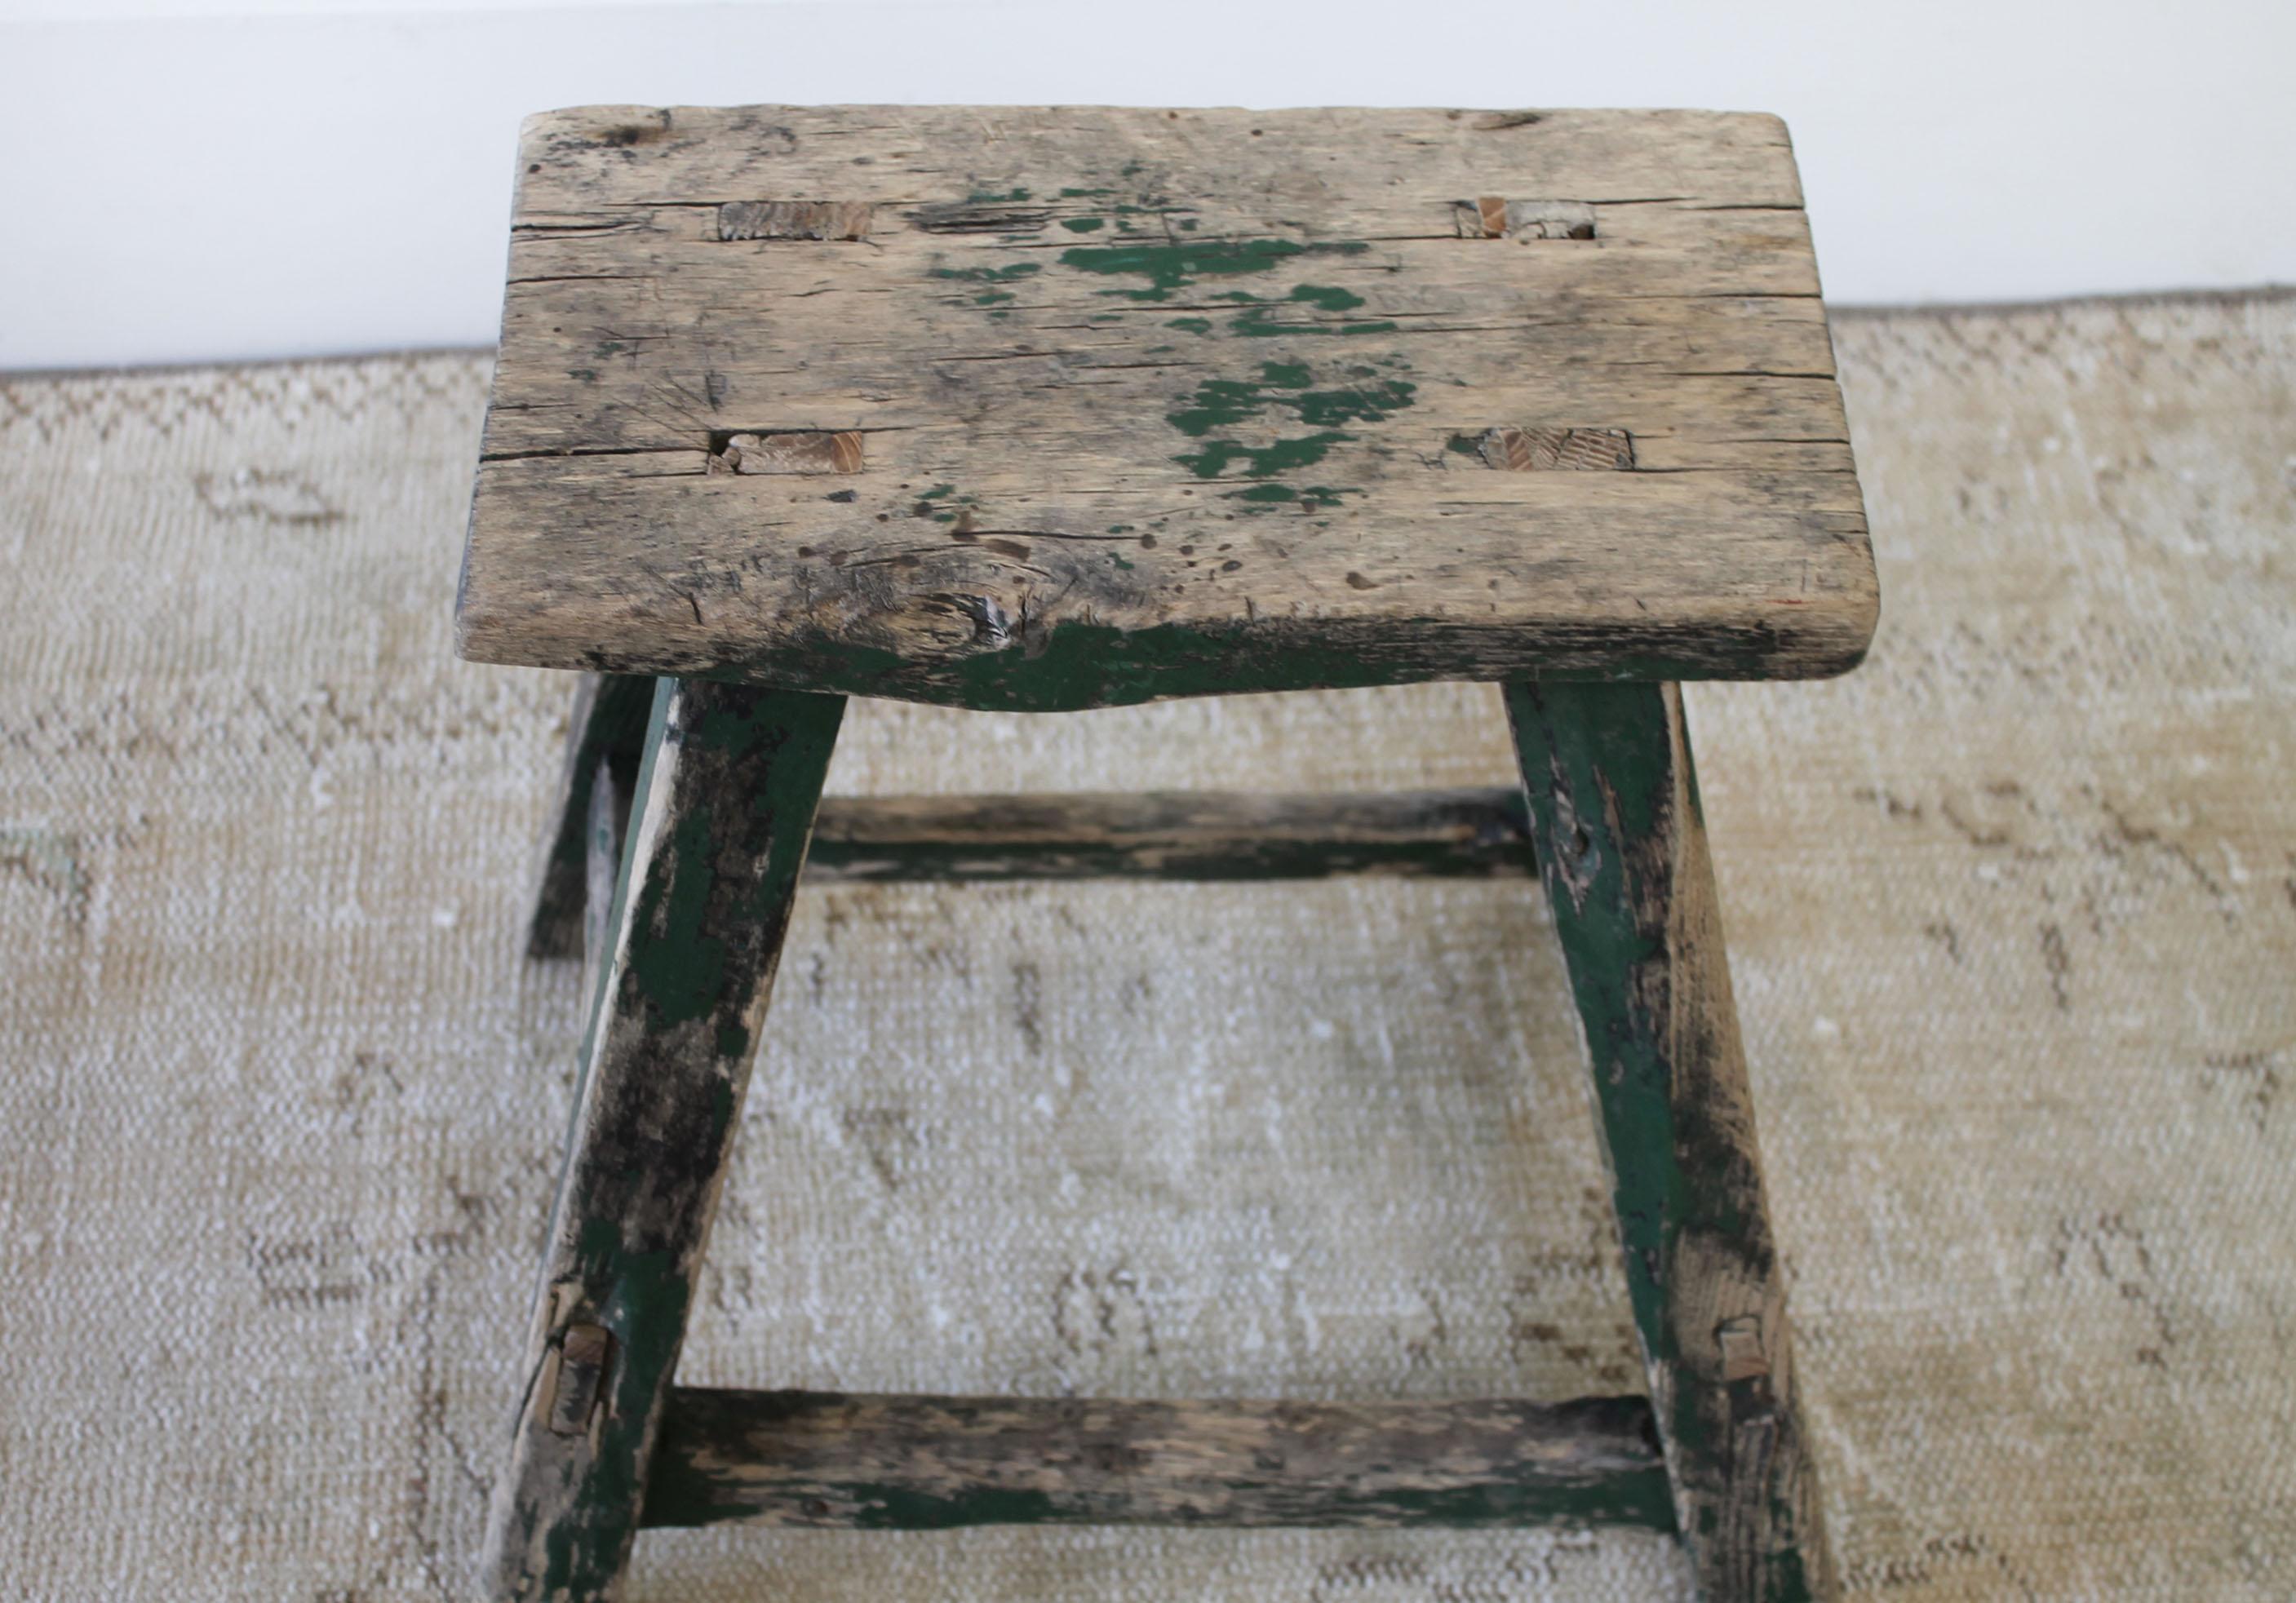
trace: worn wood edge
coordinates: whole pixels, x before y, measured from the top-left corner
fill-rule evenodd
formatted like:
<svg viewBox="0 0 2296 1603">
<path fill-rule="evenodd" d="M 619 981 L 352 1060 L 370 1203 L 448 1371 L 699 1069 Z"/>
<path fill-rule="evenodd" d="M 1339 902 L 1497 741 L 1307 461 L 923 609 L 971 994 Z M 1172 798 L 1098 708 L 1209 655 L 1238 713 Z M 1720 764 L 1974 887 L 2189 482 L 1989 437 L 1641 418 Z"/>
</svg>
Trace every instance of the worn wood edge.
<svg viewBox="0 0 2296 1603">
<path fill-rule="evenodd" d="M 1505 691 L 1546 887 L 1591 1060 L 1589 1085 L 1658 1430 L 1702 1598 L 1784 1602 L 1838 1598 L 1840 1583 L 1823 1523 L 1812 1445 L 1800 1408 L 1783 1274 L 1768 1216 L 1751 1092 L 1679 685 L 1666 683 L 1601 686 L 1520 684 Z"/>
<path fill-rule="evenodd" d="M 649 1527 L 740 1522 L 769 1525 L 922 1530 L 986 1525 L 1086 1524 L 1217 1526 L 1509 1526 L 1535 1524 L 1674 1528 L 1665 1476 L 1646 1398 L 1622 1395 L 1546 1403 L 1506 1400 L 1349 1403 L 1252 1401 L 1168 1402 L 882 1395 L 675 1388 L 668 1398 L 643 1518 Z"/>
<path fill-rule="evenodd" d="M 824 797 L 819 808 L 806 870 L 808 883 L 1134 879 L 1207 881 L 1316 879 L 1345 875 L 1521 879 L 1534 873 L 1527 810 L 1519 786 L 1352 794 L 1193 791 Z"/>
<path fill-rule="evenodd" d="M 555 624 L 468 608 L 457 616 L 457 650 L 465 660 L 620 674 L 665 674 L 993 711 L 1062 712 L 1201 696 L 1382 687 L 1443 681 L 1590 683 L 1827 679 L 1852 671 L 1865 661 L 1880 617 L 1870 551 L 1853 552 L 1858 586 L 1824 605 L 1759 611 L 1751 605 L 1702 620 L 1521 623 L 1494 626 L 1434 616 L 1317 626 L 1310 621 L 1271 619 L 1209 631 L 1170 623 L 1130 631 L 1108 624 L 1063 623 L 1026 642 L 952 658 L 916 658 L 824 637 L 797 637 L 734 660 L 712 643 L 652 639 L 628 649 L 559 633 Z"/>
</svg>

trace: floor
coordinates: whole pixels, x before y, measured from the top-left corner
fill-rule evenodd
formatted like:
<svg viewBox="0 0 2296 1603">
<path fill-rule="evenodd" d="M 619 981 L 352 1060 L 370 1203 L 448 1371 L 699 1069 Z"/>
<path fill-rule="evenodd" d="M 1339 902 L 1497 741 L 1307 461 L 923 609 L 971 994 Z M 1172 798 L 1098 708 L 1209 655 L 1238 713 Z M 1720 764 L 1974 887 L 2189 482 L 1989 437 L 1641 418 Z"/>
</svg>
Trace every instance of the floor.
<svg viewBox="0 0 2296 1603">
<path fill-rule="evenodd" d="M 1693 688 L 1691 710 L 1830 1517 L 1852 1594 L 1895 1599 L 2284 1599 L 2296 1592 L 2296 298 L 2262 295 L 1840 316 L 1835 331 L 1884 580 L 1884 626 L 1868 666 L 1828 684 Z M 454 662 L 447 620 L 488 358 L 459 354 L 0 383 L 0 1551 L 8 1595 L 369 1603 L 467 1593 L 579 1030 L 572 969 L 523 964 L 518 919 L 569 693 L 559 677 Z M 1060 1394 L 1564 1396 L 1637 1384 L 1566 995 L 1541 898 L 1528 886 L 1352 882 L 1263 887 L 822 887 L 803 893 L 685 1370 L 698 1383 Z M 663 1532 L 640 1540 L 636 1599 L 1289 1599 L 1368 1603 L 1684 1596 L 1680 1562 L 1660 1540 L 1624 1534 L 980 1531 L 944 1535 Z M 832 783 L 849 791 L 1210 786 L 1295 789 L 1499 783 L 1509 757 L 1490 690 L 1433 688 L 1161 706 L 1041 720 L 860 705 Z"/>
</svg>

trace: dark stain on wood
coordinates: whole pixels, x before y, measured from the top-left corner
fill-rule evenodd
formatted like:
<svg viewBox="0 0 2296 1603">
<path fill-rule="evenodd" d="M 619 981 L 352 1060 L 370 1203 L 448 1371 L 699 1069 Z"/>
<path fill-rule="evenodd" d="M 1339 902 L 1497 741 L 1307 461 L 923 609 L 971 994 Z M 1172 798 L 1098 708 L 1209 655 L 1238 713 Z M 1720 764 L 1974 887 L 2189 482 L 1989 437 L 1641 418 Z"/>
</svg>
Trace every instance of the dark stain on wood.
<svg viewBox="0 0 2296 1603">
<path fill-rule="evenodd" d="M 1526 810 L 1519 788 L 1496 787 L 1382 794 L 1320 795 L 1203 792 L 1084 793 L 971 797 L 832 797 L 823 803 L 808 861 L 808 878 L 832 881 L 996 880 L 1148 878 L 1189 880 L 1301 879 L 1360 874 L 1452 878 L 1513 878 L 1533 873 Z"/>
<path fill-rule="evenodd" d="M 1254 1526 L 1501 1526 L 1548 1524 L 1671 1529 L 1671 1510 L 1647 1401 L 1629 1395 L 1546 1404 L 1512 1400 L 1349 1403 L 1238 1401 L 1158 1402 L 843 1394 L 681 1389 L 672 1391 L 643 1518 L 649 1527 L 740 1521 L 767 1525 L 918 1530 L 986 1525 L 1053 1524 Z"/>
</svg>

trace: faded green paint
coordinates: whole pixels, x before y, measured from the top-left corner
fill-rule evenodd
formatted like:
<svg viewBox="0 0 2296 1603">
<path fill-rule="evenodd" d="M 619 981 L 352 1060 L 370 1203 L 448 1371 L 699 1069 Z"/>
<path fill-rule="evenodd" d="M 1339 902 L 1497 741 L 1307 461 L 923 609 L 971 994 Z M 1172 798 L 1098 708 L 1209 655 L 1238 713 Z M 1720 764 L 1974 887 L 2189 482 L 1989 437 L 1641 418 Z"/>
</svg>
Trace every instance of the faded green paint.
<svg viewBox="0 0 2296 1603">
<path fill-rule="evenodd" d="M 1720 1083 L 1737 1063 L 1736 1043 L 1714 1035 L 1730 1026 L 1721 954 L 1699 953 L 1695 976 L 1675 945 L 1671 913 L 1677 899 L 1713 896 L 1696 808 L 1693 765 L 1666 685 L 1645 682 L 1607 684 L 1511 683 L 1505 692 L 1549 901 L 1590 1053 L 1595 1107 L 1608 1162 L 1632 1308 L 1655 1394 L 1671 1399 L 1658 1423 L 1684 1497 L 1680 1516 L 1704 1590 L 1719 1596 L 1725 1577 L 1759 1576 L 1755 1595 L 1769 1603 L 1797 1603 L 1816 1595 L 1799 1543 L 1820 1540 L 1791 1499 L 1808 1452 L 1789 1400 L 1757 1460 L 1739 1462 L 1743 1421 L 1770 1411 L 1767 1378 L 1726 1382 L 1702 1329 L 1698 1360 L 1685 1353 L 1683 1323 L 1712 1317 L 1702 1287 L 1677 1286 L 1677 1275 L 1716 1275 L 1726 1263 L 1742 1282 L 1775 1285 L 1778 1275 L 1742 1087 Z M 1710 883 L 1683 887 L 1677 874 L 1699 874 Z M 1747 1496 L 1763 1511 L 1750 1521 Z"/>
<path fill-rule="evenodd" d="M 1235 462 L 1244 462 L 1248 477 L 1265 477 L 1310 466 L 1321 462 L 1332 446 L 1354 438 L 1341 432 L 1322 432 L 1315 435 L 1283 438 L 1264 446 L 1248 446 L 1234 440 L 1210 440 L 1201 452 L 1176 454 L 1172 459 L 1186 466 L 1200 478 L 1217 478 Z"/>
<path fill-rule="evenodd" d="M 1170 292 L 1204 276 L 1264 273 L 1300 256 L 1325 254 L 1355 255 L 1369 249 L 1367 245 L 1356 241 L 1301 243 L 1273 238 L 1234 241 L 1175 241 L 1070 248 L 1058 258 L 1063 266 L 1095 274 L 1139 276 L 1147 280 L 1148 289 L 1109 291 L 1141 300 L 1164 301 Z"/>
<path fill-rule="evenodd" d="M 575 1128 L 555 1206 L 542 1292 L 573 1293 L 558 1322 L 597 1322 L 613 1337 L 595 1444 L 521 1427 L 493 1542 L 496 1590 L 504 1596 L 598 1596 L 613 1582 L 636 1530 L 650 1444 L 683 1337 L 713 1184 L 732 1139 L 751 1050 L 749 1019 L 763 1007 L 843 703 L 834 697 L 662 680 L 657 685 L 616 896 L 614 927 L 625 930 L 619 959 L 602 976 L 585 1042 Z M 522 1558 L 542 1518 L 543 1574 L 526 1574 Z"/>
<path fill-rule="evenodd" d="M 1353 438 L 1341 425 L 1377 422 L 1412 405 L 1416 386 L 1395 379 L 1374 385 L 1316 391 L 1305 388 L 1310 380 L 1306 364 L 1263 363 L 1260 381 L 1214 378 L 1199 382 L 1192 397 L 1193 404 L 1166 413 L 1166 421 L 1185 436 L 1205 441 L 1202 450 L 1174 456 L 1199 478 L 1215 478 L 1240 462 L 1250 477 L 1267 478 L 1315 465 L 1336 445 Z M 1260 417 L 1272 409 L 1286 412 L 1316 432 L 1251 446 L 1230 438 L 1210 438 Z"/>
<path fill-rule="evenodd" d="M 1086 217 L 1062 220 L 1061 227 L 1072 233 L 1084 233 L 1100 231 L 1105 226 L 1104 219 L 1095 217 Z"/>
<path fill-rule="evenodd" d="M 1342 288 L 1301 284 L 1293 287 L 1287 299 L 1292 301 L 1308 303 L 1326 311 L 1341 311 L 1349 310 L 1365 304 L 1363 299 Z"/>
<path fill-rule="evenodd" d="M 966 197 L 965 205 L 981 205 L 1025 201 L 1031 198 L 1029 191 L 1023 187 L 1017 187 L 1008 192 L 1001 192 L 981 191 L 971 193 Z"/>
<path fill-rule="evenodd" d="M 1168 321 L 1167 326 L 1200 335 L 1209 335 L 1214 326 L 1209 319 L 1199 317 L 1183 317 Z"/>
<path fill-rule="evenodd" d="M 1550 903 L 1562 943 L 1587 1040 L 1597 1056 L 1594 1081 L 1612 1172 L 1630 1297 L 1650 1362 L 1672 1362 L 1675 1337 L 1664 1317 L 1662 1274 L 1681 1228 L 1688 1186 L 1675 1157 L 1670 1077 L 1663 1019 L 1652 1017 L 1636 986 L 1644 966 L 1666 961 L 1663 927 L 1651 928 L 1636 899 L 1650 887 L 1633 882 L 1629 855 L 1646 846 L 1671 797 L 1672 766 L 1659 685 L 1631 683 L 1578 689 L 1518 683 L 1507 687 L 1507 703 L 1541 846 Z"/>
</svg>

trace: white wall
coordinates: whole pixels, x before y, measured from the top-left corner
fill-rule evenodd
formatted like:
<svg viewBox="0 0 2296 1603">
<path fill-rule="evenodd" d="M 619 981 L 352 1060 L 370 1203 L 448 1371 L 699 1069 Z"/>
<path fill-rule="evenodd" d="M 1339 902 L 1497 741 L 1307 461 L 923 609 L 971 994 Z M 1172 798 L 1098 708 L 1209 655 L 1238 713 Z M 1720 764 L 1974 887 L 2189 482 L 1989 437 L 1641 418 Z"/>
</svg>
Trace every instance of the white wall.
<svg viewBox="0 0 2296 1603">
<path fill-rule="evenodd" d="M 997 0 L 619 5 L 332 0 L 0 0 L 0 367 L 175 362 L 491 342 L 496 327 L 515 123 L 526 110 L 580 102 L 901 102 L 1701 106 L 1778 110 L 1793 128 L 1828 293 L 1839 303 L 1992 299 L 2296 280 L 2296 4 L 2281 0 L 2035 4 L 2029 0 L 1636 0 L 1258 3 Z"/>
</svg>

